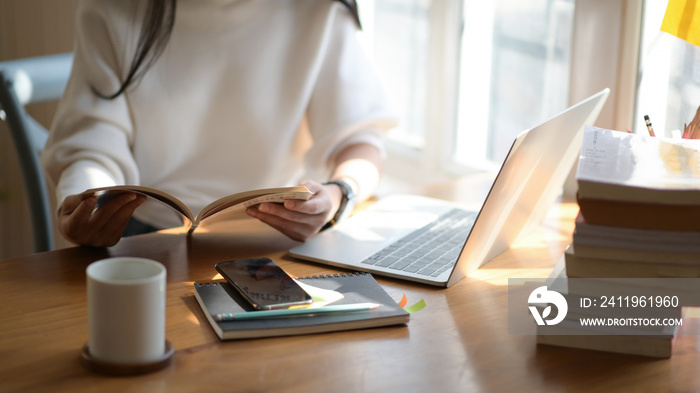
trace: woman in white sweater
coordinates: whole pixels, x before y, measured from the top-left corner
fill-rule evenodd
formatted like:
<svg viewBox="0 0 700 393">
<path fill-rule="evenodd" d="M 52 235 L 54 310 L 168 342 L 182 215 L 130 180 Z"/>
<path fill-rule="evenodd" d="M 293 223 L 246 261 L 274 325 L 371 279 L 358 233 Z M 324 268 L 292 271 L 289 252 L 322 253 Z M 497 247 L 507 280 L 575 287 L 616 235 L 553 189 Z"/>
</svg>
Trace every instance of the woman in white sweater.
<svg viewBox="0 0 700 393">
<path fill-rule="evenodd" d="M 347 185 L 360 200 L 372 194 L 380 172 L 383 132 L 397 123 L 374 68 L 358 42 L 359 21 L 354 1 L 305 0 L 84 0 L 79 6 L 73 70 L 41 160 L 57 191 L 59 228 L 67 239 L 82 245 L 109 246 L 118 242 L 129 223 L 160 229 L 182 224 L 169 210 L 133 194 L 122 195 L 95 209 L 95 197 L 82 199 L 76 195 L 89 188 L 122 184 L 138 184 L 157 188 L 177 196 L 195 212 L 218 197 L 250 189 L 304 184 L 316 194 L 308 201 L 289 201 L 283 205 L 263 204 L 247 212 L 292 238 L 302 241 L 314 235 L 343 205 Z"/>
</svg>

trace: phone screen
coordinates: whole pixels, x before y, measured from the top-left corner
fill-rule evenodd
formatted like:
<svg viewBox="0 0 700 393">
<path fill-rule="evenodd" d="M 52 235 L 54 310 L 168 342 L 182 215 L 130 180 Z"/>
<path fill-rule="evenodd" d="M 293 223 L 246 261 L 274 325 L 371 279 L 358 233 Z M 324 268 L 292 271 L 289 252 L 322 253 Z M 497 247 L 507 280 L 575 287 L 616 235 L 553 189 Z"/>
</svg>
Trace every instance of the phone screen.
<svg viewBox="0 0 700 393">
<path fill-rule="evenodd" d="M 216 270 L 247 299 L 250 304 L 256 309 L 273 309 L 288 308 L 294 305 L 309 304 L 314 301 L 292 278 L 273 261 L 269 258 L 252 258 L 239 260 L 220 262 L 216 264 Z"/>
</svg>

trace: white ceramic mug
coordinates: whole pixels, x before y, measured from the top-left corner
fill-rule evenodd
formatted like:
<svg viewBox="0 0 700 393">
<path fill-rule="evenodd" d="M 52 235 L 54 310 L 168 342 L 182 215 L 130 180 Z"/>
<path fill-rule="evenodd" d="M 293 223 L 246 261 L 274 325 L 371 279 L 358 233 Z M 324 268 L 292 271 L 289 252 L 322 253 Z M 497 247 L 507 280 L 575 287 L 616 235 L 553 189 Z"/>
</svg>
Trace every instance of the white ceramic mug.
<svg viewBox="0 0 700 393">
<path fill-rule="evenodd" d="M 104 362 L 120 364 L 141 364 L 156 361 L 164 356 L 165 349 L 165 315 L 166 269 L 161 263 L 148 259 L 132 257 L 114 257 L 94 262 L 87 267 L 87 286 L 89 333 L 88 349 L 91 356 Z"/>
</svg>

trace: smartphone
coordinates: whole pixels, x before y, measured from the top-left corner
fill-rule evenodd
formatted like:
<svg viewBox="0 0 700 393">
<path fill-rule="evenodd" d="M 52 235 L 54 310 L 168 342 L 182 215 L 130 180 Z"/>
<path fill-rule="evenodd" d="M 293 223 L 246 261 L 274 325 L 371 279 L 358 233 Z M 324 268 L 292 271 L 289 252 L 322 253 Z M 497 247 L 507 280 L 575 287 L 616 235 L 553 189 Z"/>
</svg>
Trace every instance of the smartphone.
<svg viewBox="0 0 700 393">
<path fill-rule="evenodd" d="M 312 303 L 313 299 L 283 270 L 270 258 L 253 258 L 220 262 L 215 265 L 216 270 L 257 310 L 285 309 L 297 305 L 307 305 Z"/>
</svg>

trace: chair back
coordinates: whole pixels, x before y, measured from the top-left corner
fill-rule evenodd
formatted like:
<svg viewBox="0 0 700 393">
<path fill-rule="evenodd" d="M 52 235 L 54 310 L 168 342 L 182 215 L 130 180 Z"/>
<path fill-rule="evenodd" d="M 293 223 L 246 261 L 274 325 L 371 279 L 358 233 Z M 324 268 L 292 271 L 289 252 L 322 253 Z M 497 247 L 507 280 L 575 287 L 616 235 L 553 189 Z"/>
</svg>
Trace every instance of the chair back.
<svg viewBox="0 0 700 393">
<path fill-rule="evenodd" d="M 65 53 L 0 62 L 0 118 L 7 123 L 17 154 L 23 177 L 31 215 L 35 253 L 53 249 L 53 214 L 43 169 L 40 162 L 39 154 L 44 147 L 48 137 L 47 129 L 26 113 L 25 106 L 29 104 L 56 100 L 60 98 L 67 84 L 74 56 L 70 53 Z"/>
</svg>

